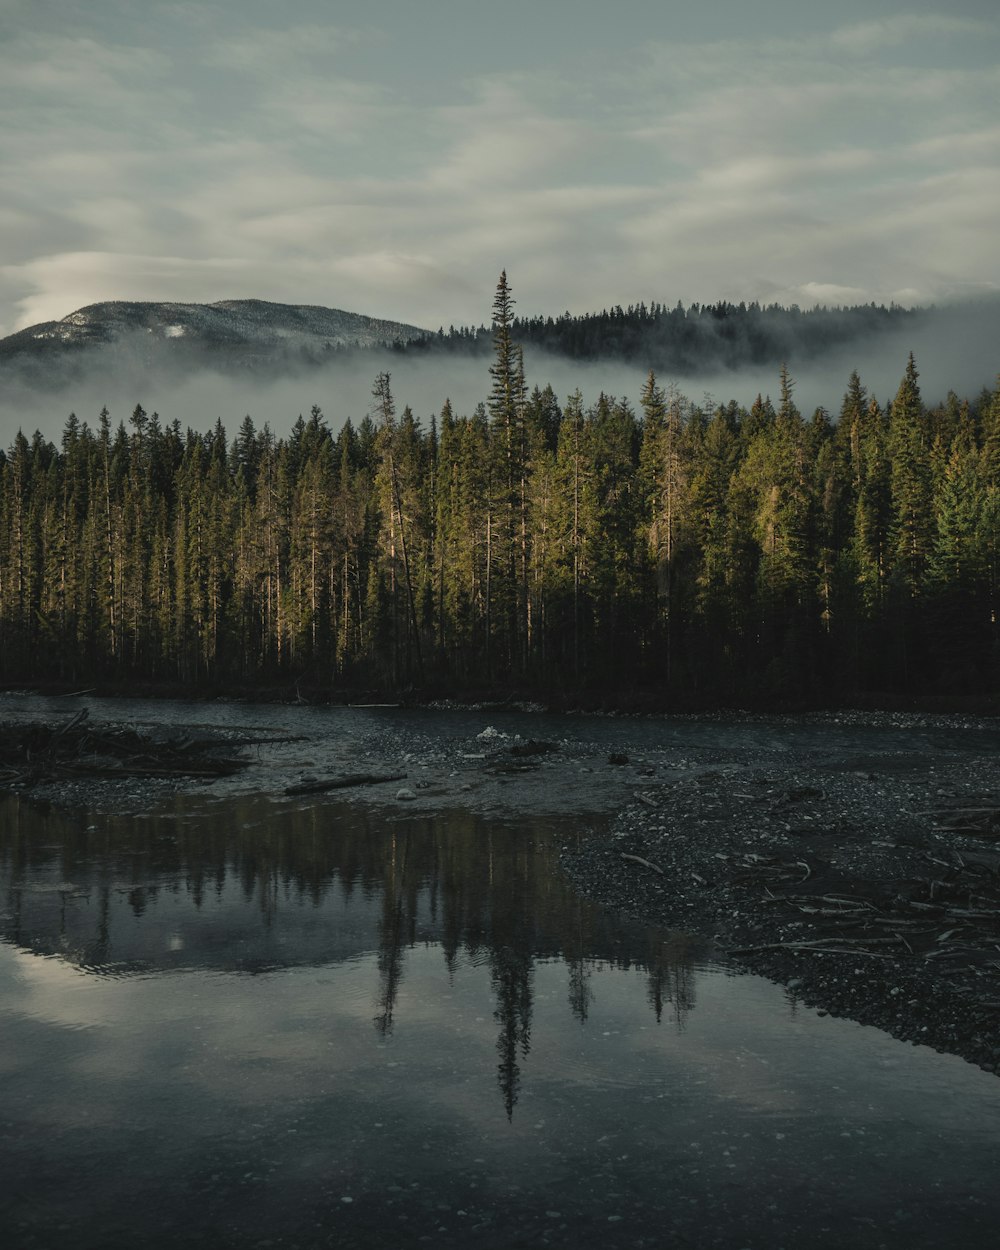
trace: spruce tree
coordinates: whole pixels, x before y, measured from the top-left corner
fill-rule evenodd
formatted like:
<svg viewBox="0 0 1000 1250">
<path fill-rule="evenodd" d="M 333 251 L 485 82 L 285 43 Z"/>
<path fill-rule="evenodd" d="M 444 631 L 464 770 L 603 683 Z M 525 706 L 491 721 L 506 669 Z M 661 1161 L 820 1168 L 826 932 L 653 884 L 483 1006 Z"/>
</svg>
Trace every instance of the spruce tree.
<svg viewBox="0 0 1000 1250">
<path fill-rule="evenodd" d="M 891 405 L 888 436 L 888 449 L 891 463 L 890 484 L 893 519 L 891 540 L 894 572 L 897 580 L 911 597 L 919 593 L 930 551 L 932 532 L 932 496 L 927 423 L 918 383 L 918 374 L 912 352 L 896 395 Z"/>
</svg>

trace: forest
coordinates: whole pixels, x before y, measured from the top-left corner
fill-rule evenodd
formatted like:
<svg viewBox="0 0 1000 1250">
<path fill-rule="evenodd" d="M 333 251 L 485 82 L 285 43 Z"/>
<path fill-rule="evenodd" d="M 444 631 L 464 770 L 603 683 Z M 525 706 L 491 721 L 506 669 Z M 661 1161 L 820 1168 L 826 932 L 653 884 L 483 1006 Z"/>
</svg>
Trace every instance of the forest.
<svg viewBox="0 0 1000 1250">
<path fill-rule="evenodd" d="M 571 359 L 636 361 L 645 367 L 685 376 L 783 361 L 816 359 L 833 348 L 920 326 L 928 310 L 871 304 L 840 308 L 817 307 L 812 309 L 721 301 L 711 304 L 667 307 L 660 303 L 620 306 L 580 315 L 513 317 L 510 330 L 517 343 Z M 482 326 L 442 329 L 433 334 L 397 342 L 394 348 L 403 355 L 440 354 L 488 355 L 493 349 L 493 327 Z"/>
<path fill-rule="evenodd" d="M 924 405 L 916 360 L 902 361 L 899 391 L 883 408 L 853 373 L 838 404 L 801 414 L 787 367 L 776 378 L 777 397 L 701 408 L 648 371 L 637 407 L 607 394 L 585 407 L 578 391 L 560 400 L 549 387 L 528 386 L 506 274 L 496 288 L 483 402 L 465 416 L 447 402 L 425 427 L 393 394 L 389 372 L 374 377 L 370 414 L 333 432 L 317 406 L 282 438 L 247 417 L 231 440 L 220 422 L 205 432 L 165 423 L 138 403 L 125 425 L 101 410 L 94 428 L 71 413 L 58 444 L 18 432 L 0 467 L 0 682 L 216 691 L 296 690 L 300 697 L 352 697 L 371 690 L 402 697 L 513 695 L 673 708 L 824 705 L 881 696 L 983 696 L 996 690 L 1000 585 L 1000 390 Z"/>
</svg>

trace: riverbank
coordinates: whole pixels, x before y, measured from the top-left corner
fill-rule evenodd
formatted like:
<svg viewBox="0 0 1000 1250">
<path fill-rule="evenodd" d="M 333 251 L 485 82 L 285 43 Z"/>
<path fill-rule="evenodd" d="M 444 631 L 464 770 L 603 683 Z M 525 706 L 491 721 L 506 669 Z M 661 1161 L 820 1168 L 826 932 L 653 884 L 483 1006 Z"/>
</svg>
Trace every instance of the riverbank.
<svg viewBox="0 0 1000 1250">
<path fill-rule="evenodd" d="M 1000 1071 L 1000 767 L 995 757 L 931 764 L 917 756 L 902 754 L 819 765 L 814 761 L 759 767 L 746 759 L 640 788 L 606 835 L 564 852 L 562 866 L 581 892 L 613 908 L 663 926 L 711 935 L 736 964 L 783 984 L 794 999 L 825 1012 L 877 1027 L 898 1038 L 957 1055 L 994 1073 Z"/>
<path fill-rule="evenodd" d="M 267 684 L 200 680 L 193 682 L 100 678 L 82 685 L 79 681 L 55 680 L 0 686 L 0 695 L 30 695 L 52 698 L 183 700 L 195 703 L 226 701 L 266 705 L 361 706 L 376 704 L 412 708 L 427 707 L 490 710 L 545 709 L 552 712 L 610 715 L 839 715 L 878 716 L 895 713 L 923 716 L 1000 717 L 1000 697 L 993 694 L 903 693 L 896 691 L 841 692 L 840 697 L 820 702 L 782 698 L 743 701 L 738 708 L 721 698 L 678 696 L 652 685 L 623 686 L 619 682 L 604 686 L 554 687 L 437 684 L 402 688 L 316 681 L 305 678 Z"/>
<path fill-rule="evenodd" d="M 480 707 L 343 709 L 238 705 L 94 704 L 74 743 L 68 728 L 76 705 L 67 704 L 66 721 L 52 721 L 55 700 L 8 699 L 10 713 L 32 713 L 10 732 L 31 760 L 8 759 L 8 785 L 41 800 L 83 810 L 147 811 L 179 789 L 208 786 L 217 800 L 252 791 L 282 796 L 292 786 L 322 789 L 327 778 L 360 773 L 409 775 L 398 784 L 339 791 L 349 801 L 427 816 L 454 807 L 516 822 L 527 813 L 575 818 L 580 832 L 563 847 L 562 866 L 576 888 L 608 908 L 666 927 L 713 938 L 733 962 L 785 985 L 795 1000 L 961 1057 L 996 1073 L 1000 1058 L 1000 728 L 975 717 L 878 711 L 786 717 L 723 713 L 690 717 L 561 715 Z M 113 717 L 136 717 L 116 729 Z M 52 722 L 42 735 L 38 717 Z"/>
</svg>

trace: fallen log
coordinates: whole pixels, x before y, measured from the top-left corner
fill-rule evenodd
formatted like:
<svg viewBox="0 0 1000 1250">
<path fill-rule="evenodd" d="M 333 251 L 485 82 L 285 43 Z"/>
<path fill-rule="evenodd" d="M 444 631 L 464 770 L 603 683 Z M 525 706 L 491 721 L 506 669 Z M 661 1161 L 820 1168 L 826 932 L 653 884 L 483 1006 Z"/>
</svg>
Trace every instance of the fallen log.
<svg viewBox="0 0 1000 1250">
<path fill-rule="evenodd" d="M 69 722 L 62 726 L 54 732 L 53 738 L 56 739 L 67 733 L 77 727 L 89 718 L 89 712 L 87 708 L 83 708 L 71 718 Z"/>
<path fill-rule="evenodd" d="M 994 803 L 988 806 L 944 806 L 931 809 L 921 809 L 914 813 L 918 815 L 934 815 L 938 816 L 961 815 L 1000 815 L 1000 803 Z"/>
<path fill-rule="evenodd" d="M 865 957 L 883 959 L 892 959 L 893 955 L 864 950 L 838 948 L 807 943 L 788 943 L 777 942 L 739 948 L 732 948 L 727 953 L 732 956 L 740 956 L 762 952 L 777 951 L 799 951 L 820 954 L 831 954 L 855 957 Z"/>
<path fill-rule="evenodd" d="M 404 772 L 387 774 L 354 774 L 336 778 L 300 783 L 286 788 L 284 793 L 289 796 L 324 792 L 339 789 L 366 785 L 386 783 L 403 779 L 408 775 Z"/>
<path fill-rule="evenodd" d="M 993 833 L 993 829 L 980 825 L 935 825 L 931 827 L 931 832 L 943 832 L 957 834 L 964 834 L 976 836 L 988 836 Z"/>
<path fill-rule="evenodd" d="M 854 908 L 830 907 L 825 908 L 802 904 L 794 903 L 795 908 L 804 914 L 825 917 L 849 918 L 858 916 L 871 917 L 871 909 L 858 907 Z"/>
<path fill-rule="evenodd" d="M 293 735 L 239 738 L 221 740 L 221 745 L 229 747 L 235 747 L 295 743 L 309 740 L 308 735 Z M 204 739 L 206 745 L 219 745 L 218 741 L 211 739 Z"/>
<path fill-rule="evenodd" d="M 636 863 L 653 871 L 659 875 L 664 876 L 664 870 L 660 867 L 645 858 L 631 854 L 622 852 L 620 858 L 624 860 Z"/>
</svg>

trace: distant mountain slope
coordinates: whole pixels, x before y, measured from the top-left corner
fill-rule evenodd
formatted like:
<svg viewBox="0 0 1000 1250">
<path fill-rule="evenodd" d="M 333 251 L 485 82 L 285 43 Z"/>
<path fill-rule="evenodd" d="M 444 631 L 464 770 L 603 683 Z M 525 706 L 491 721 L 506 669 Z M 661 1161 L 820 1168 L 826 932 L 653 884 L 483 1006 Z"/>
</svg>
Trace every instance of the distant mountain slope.
<svg viewBox="0 0 1000 1250">
<path fill-rule="evenodd" d="M 280 373 L 288 369 L 319 362 L 338 349 L 404 342 L 427 333 L 418 327 L 321 306 L 277 304 L 261 300 L 225 300 L 211 304 L 110 301 L 87 306 L 58 321 L 39 323 L 0 340 L 0 382 L 15 381 L 31 385 L 58 386 L 99 364 L 139 363 L 155 371 L 179 365 L 216 368 L 224 372 L 251 370 Z"/>
<path fill-rule="evenodd" d="M 810 308 L 724 303 L 670 307 L 660 304 L 630 306 L 575 316 L 514 318 L 511 335 L 520 343 L 569 359 L 635 361 L 642 367 L 688 376 L 710 371 L 816 360 L 840 348 L 915 327 L 926 316 L 923 310 L 871 304 L 844 308 Z M 406 343 L 406 352 L 447 352 L 486 355 L 492 350 L 492 331 L 487 327 L 444 330 Z"/>
<path fill-rule="evenodd" d="M 260 385 L 333 372 L 340 396 L 360 373 L 372 377 L 385 363 L 384 348 L 392 352 L 393 370 L 434 360 L 434 371 L 454 369 L 442 391 L 456 395 L 463 360 L 478 368 L 493 352 L 493 329 L 486 325 L 435 331 L 322 306 L 279 304 L 261 300 L 225 300 L 210 304 L 106 301 L 83 308 L 58 321 L 37 324 L 0 340 L 0 406 L 7 405 L 15 420 L 31 420 L 21 414 L 61 393 L 72 406 L 138 395 L 161 395 L 197 379 L 238 383 L 256 394 Z M 899 362 L 914 348 L 928 379 L 940 373 L 946 386 L 979 387 L 995 375 L 995 335 L 1000 323 L 1000 303 L 994 298 L 933 309 L 875 305 L 809 309 L 757 304 L 630 305 L 585 314 L 515 318 L 512 328 L 513 339 L 524 347 L 533 378 L 553 367 L 552 362 L 618 364 L 683 382 L 764 368 L 776 375 L 783 362 L 800 378 L 803 370 L 828 362 L 843 373 L 861 367 L 883 390 L 898 381 Z M 892 357 L 892 373 L 883 378 L 881 363 Z M 951 362 L 957 358 L 969 366 L 957 371 Z"/>
</svg>

